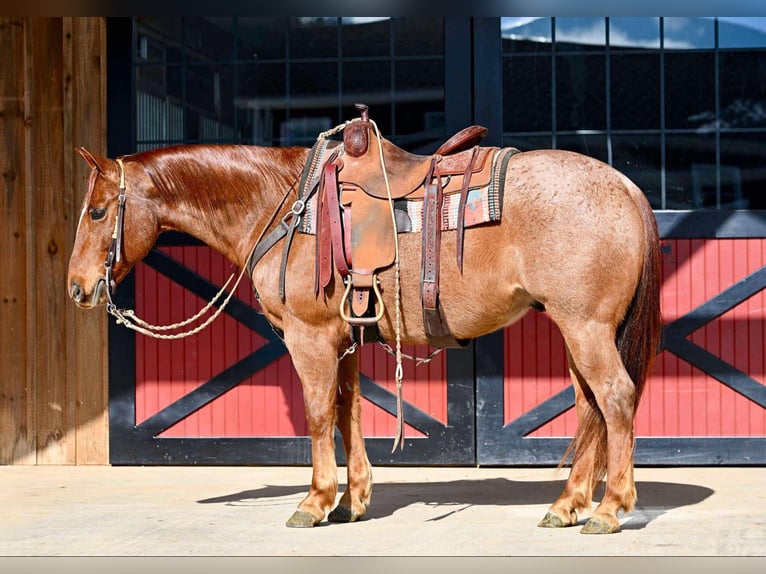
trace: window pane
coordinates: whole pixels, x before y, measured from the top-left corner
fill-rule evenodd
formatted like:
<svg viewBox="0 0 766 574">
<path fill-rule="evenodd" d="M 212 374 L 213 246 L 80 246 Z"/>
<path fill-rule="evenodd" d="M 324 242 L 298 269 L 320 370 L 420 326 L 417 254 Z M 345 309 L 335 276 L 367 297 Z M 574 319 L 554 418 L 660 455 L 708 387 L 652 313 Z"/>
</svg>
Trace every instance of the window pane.
<svg viewBox="0 0 766 574">
<path fill-rule="evenodd" d="M 659 18 L 627 17 L 615 17 L 609 19 L 609 42 L 611 47 L 616 48 L 659 48 L 660 44 L 659 37 Z"/>
<path fill-rule="evenodd" d="M 687 52 L 665 54 L 665 93 L 666 127 L 673 129 L 715 129 L 715 78 L 714 57 L 713 53 Z"/>
<path fill-rule="evenodd" d="M 766 17 L 729 17 L 725 18 L 719 18 L 719 46 L 723 48 L 766 47 Z"/>
<path fill-rule="evenodd" d="M 556 61 L 556 99 L 557 129 L 565 131 L 573 130 L 602 130 L 606 128 L 606 73 L 604 56 L 593 56 L 573 55 L 558 57 Z"/>
<path fill-rule="evenodd" d="M 766 133 L 750 133 L 746 134 L 722 134 L 720 143 L 721 147 L 721 208 L 726 209 L 766 209 Z"/>
<path fill-rule="evenodd" d="M 766 52 L 731 52 L 721 51 L 720 56 L 720 104 L 721 126 L 725 128 L 766 127 Z"/>
<path fill-rule="evenodd" d="M 689 17 L 665 17 L 663 20 L 664 32 L 664 48 L 670 50 L 678 50 L 708 48 L 713 48 L 715 44 L 715 33 L 714 22 L 712 18 Z"/>
<path fill-rule="evenodd" d="M 550 52 L 552 39 L 552 18 L 508 17 L 502 17 L 501 22 L 502 46 L 503 53 L 544 52 Z"/>
<path fill-rule="evenodd" d="M 604 162 L 608 161 L 606 136 L 602 134 L 586 134 L 581 135 L 561 135 L 557 136 L 556 148 L 577 152 L 600 160 Z"/>
<path fill-rule="evenodd" d="M 338 52 L 338 25 L 337 18 L 310 18 L 289 18 L 289 41 L 290 57 L 294 59 L 336 57 Z"/>
<path fill-rule="evenodd" d="M 344 58 L 356 58 L 374 56 L 389 56 L 391 51 L 391 20 L 387 18 L 381 19 L 349 18 L 344 18 L 342 29 L 342 53 Z"/>
<path fill-rule="evenodd" d="M 603 50 L 606 42 L 605 23 L 605 18 L 594 18 L 580 17 L 568 18 L 556 18 L 555 23 L 557 50 L 562 51 L 599 50 Z"/>
<path fill-rule="evenodd" d="M 411 134 L 412 147 L 435 138 L 442 138 L 444 134 L 444 60 L 426 59 L 424 60 L 409 60 L 397 61 L 395 71 L 395 90 L 394 99 L 395 103 L 394 128 L 393 133 L 397 135 Z"/>
<path fill-rule="evenodd" d="M 613 166 L 622 172 L 641 188 L 648 198 L 653 208 L 661 209 L 661 160 L 660 137 L 652 135 L 644 135 L 617 136 L 612 136 Z"/>
<path fill-rule="evenodd" d="M 660 62 L 658 54 L 630 54 L 628 55 L 614 55 L 611 59 L 611 124 L 613 129 L 660 129 Z"/>
<path fill-rule="evenodd" d="M 289 101 L 286 96 L 286 66 L 282 64 L 259 64 L 237 65 L 237 86 L 236 105 L 239 111 L 238 116 L 239 131 L 246 140 L 256 145 L 275 145 L 279 134 L 279 127 L 286 117 L 286 107 Z"/>
<path fill-rule="evenodd" d="M 279 18 L 241 18 L 237 20 L 238 34 L 237 54 L 239 59 L 243 61 L 285 58 L 287 19 Z"/>
<path fill-rule="evenodd" d="M 233 25 L 233 18 L 184 18 L 184 44 L 187 62 L 209 62 L 210 60 L 223 61 L 232 59 L 234 46 Z"/>
<path fill-rule="evenodd" d="M 444 30 L 442 18 L 429 17 L 411 18 L 397 18 L 393 20 L 394 30 L 394 51 L 397 56 L 444 55 Z"/>
<path fill-rule="evenodd" d="M 548 135 L 544 136 L 535 136 L 512 134 L 504 134 L 502 141 L 502 145 L 506 147 L 514 147 L 522 151 L 528 151 L 536 149 L 552 149 L 552 136 Z"/>
<path fill-rule="evenodd" d="M 181 52 L 180 47 L 183 40 L 182 19 L 142 18 L 136 18 L 135 22 L 136 46 L 136 62 L 166 62 L 173 61 L 177 62 L 181 60 Z"/>
<path fill-rule="evenodd" d="M 715 206 L 715 183 L 713 179 L 713 192 L 711 200 L 709 177 L 710 169 L 715 170 L 715 140 L 712 135 L 685 134 L 681 135 L 667 135 L 666 140 L 666 199 L 664 209 L 681 210 Z"/>
<path fill-rule="evenodd" d="M 551 131 L 551 58 L 546 56 L 534 56 L 532 57 L 517 57 L 505 58 L 503 62 L 503 130 L 507 132 L 530 131 Z"/>
</svg>

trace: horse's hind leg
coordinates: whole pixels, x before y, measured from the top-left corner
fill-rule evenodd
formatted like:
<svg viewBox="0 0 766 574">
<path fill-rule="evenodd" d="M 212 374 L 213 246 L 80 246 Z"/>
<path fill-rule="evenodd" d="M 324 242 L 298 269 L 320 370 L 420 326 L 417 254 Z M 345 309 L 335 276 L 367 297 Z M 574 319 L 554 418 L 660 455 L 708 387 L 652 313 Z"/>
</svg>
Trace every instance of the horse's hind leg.
<svg viewBox="0 0 766 574">
<path fill-rule="evenodd" d="M 345 357 L 340 361 L 338 374 L 337 422 L 343 441 L 347 464 L 347 487 L 336 508 L 327 516 L 330 522 L 349 522 L 358 520 L 364 515 L 369 504 L 372 490 L 372 478 L 371 467 L 367 455 L 361 425 L 361 396 L 359 383 L 358 352 Z"/>
<path fill-rule="evenodd" d="M 594 452 L 585 454 L 583 462 L 574 479 L 587 486 L 587 471 L 590 464 L 592 482 L 600 478 L 599 459 L 605 455 L 607 478 L 604 497 L 582 530 L 583 533 L 612 533 L 620 530 L 617 512 L 621 510 L 632 511 L 635 505 L 636 493 L 633 475 L 633 427 L 636 394 L 634 385 L 624 367 L 615 344 L 615 329 L 609 324 L 590 322 L 580 327 L 576 333 L 562 328 L 580 384 L 590 390 L 603 418 L 606 429 L 606 452 L 602 451 L 604 444 L 600 441 L 594 441 Z M 580 424 L 598 424 L 594 412 L 590 417 L 580 421 Z"/>
<path fill-rule="evenodd" d="M 579 423 L 578 435 L 573 442 L 574 451 L 570 473 L 563 492 L 539 524 L 542 527 L 563 527 L 576 525 L 578 518 L 577 513 L 591 506 L 593 494 L 605 471 L 606 427 L 600 411 L 590 390 L 573 362 L 571 354 L 567 348 L 569 369 L 575 393 L 575 407 Z"/>
</svg>

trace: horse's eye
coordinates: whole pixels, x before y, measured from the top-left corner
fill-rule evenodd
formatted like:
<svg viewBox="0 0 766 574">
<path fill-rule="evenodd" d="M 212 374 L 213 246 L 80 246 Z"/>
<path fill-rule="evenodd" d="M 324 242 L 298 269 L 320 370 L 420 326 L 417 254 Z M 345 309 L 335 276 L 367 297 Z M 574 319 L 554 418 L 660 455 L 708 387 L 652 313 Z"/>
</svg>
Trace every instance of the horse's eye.
<svg viewBox="0 0 766 574">
<path fill-rule="evenodd" d="M 106 209 L 102 208 L 91 208 L 89 212 L 89 214 L 92 220 L 98 220 L 103 218 L 106 214 Z"/>
</svg>

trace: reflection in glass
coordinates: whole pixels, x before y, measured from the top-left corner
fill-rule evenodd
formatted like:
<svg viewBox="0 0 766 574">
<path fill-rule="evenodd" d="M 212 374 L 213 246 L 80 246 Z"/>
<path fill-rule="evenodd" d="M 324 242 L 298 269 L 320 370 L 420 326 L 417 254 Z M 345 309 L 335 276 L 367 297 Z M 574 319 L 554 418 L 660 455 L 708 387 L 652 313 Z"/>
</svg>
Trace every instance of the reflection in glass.
<svg viewBox="0 0 766 574">
<path fill-rule="evenodd" d="M 605 57 L 601 55 L 585 55 L 578 54 L 556 57 L 556 113 L 557 129 L 565 131 L 573 130 L 602 130 L 606 128 L 606 70 Z"/>
<path fill-rule="evenodd" d="M 285 58 L 286 49 L 286 18 L 237 18 L 237 55 L 239 60 L 247 61 Z"/>
<path fill-rule="evenodd" d="M 590 49 L 603 49 L 606 43 L 605 22 L 605 18 L 571 17 L 555 18 L 556 42 L 560 51 Z"/>
<path fill-rule="evenodd" d="M 728 128 L 741 128 L 766 127 L 766 52 L 758 51 L 720 51 L 720 117 L 721 127 Z"/>
<path fill-rule="evenodd" d="M 702 131 L 715 130 L 715 65 L 714 55 L 709 52 L 672 52 L 665 55 L 664 63 L 665 85 L 665 119 L 666 127 L 672 129 L 696 129 Z"/>
<path fill-rule="evenodd" d="M 744 208 L 761 210 L 766 209 L 766 146 L 766 139 L 763 133 L 730 133 L 722 134 L 720 139 L 721 185 L 721 207 L 727 209 L 735 209 Z"/>
<path fill-rule="evenodd" d="M 552 18 L 524 17 L 502 17 L 501 22 L 501 31 L 503 46 L 503 53 L 515 52 L 519 53 L 524 52 L 550 51 L 552 39 Z"/>
<path fill-rule="evenodd" d="M 337 56 L 338 32 L 338 19 L 333 17 L 329 18 L 315 17 L 307 17 L 303 18 L 288 18 L 289 26 L 288 30 L 290 55 L 291 59 L 315 58 L 327 58 Z"/>
<path fill-rule="evenodd" d="M 708 171 L 711 166 L 715 170 L 715 138 L 694 134 L 666 135 L 666 188 L 664 209 L 675 210 L 697 209 L 704 207 L 711 207 L 710 202 L 706 203 L 706 192 L 702 189 L 704 182 L 701 176 Z M 712 207 L 715 207 L 715 194 L 713 194 Z"/>
<path fill-rule="evenodd" d="M 611 120 L 613 129 L 660 129 L 660 59 L 658 54 L 635 54 L 619 55 L 611 56 L 611 75 L 610 79 L 611 101 Z"/>
<path fill-rule="evenodd" d="M 503 58 L 503 131 L 546 131 L 552 129 L 551 106 L 551 87 L 552 81 L 551 56 L 535 56 L 519 58 Z"/>
<path fill-rule="evenodd" d="M 719 46 L 722 48 L 745 48 L 766 47 L 766 17 L 723 17 L 719 19 Z"/>
<path fill-rule="evenodd" d="M 609 19 L 609 43 L 611 47 L 616 48 L 628 47 L 649 48 L 659 48 L 660 44 L 659 37 L 659 18 L 633 17 L 614 17 Z"/>
<path fill-rule="evenodd" d="M 391 20 L 388 18 L 343 18 L 341 31 L 342 37 L 341 47 L 343 56 L 349 58 L 357 58 L 375 56 L 390 56 Z"/>
<path fill-rule="evenodd" d="M 607 145 L 606 136 L 603 134 L 578 134 L 574 135 L 557 135 L 556 148 L 577 152 L 598 159 L 604 162 L 608 161 Z"/>
<path fill-rule="evenodd" d="M 636 134 L 634 135 L 613 135 L 612 140 L 613 166 L 632 180 L 645 193 L 654 209 L 662 209 L 661 152 L 659 135 Z"/>
<path fill-rule="evenodd" d="M 715 33 L 714 22 L 712 18 L 689 17 L 666 17 L 663 19 L 664 33 L 664 48 L 668 50 L 678 50 L 712 48 L 715 46 Z"/>
</svg>

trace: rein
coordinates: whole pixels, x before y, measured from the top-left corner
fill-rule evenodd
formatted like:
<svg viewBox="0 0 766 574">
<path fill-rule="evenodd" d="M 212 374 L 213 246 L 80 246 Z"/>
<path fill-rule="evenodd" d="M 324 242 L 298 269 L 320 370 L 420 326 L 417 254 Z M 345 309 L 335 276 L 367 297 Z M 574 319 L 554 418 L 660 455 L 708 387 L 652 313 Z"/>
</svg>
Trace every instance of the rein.
<svg viewBox="0 0 766 574">
<path fill-rule="evenodd" d="M 248 265 L 243 266 L 232 289 L 213 314 L 195 328 L 183 332 L 168 334 L 163 332 L 183 328 L 196 321 L 209 311 L 225 292 L 235 275 L 233 272 L 222 287 L 205 306 L 194 315 L 180 322 L 168 325 L 153 325 L 138 317 L 134 310 L 118 308 L 111 297 L 117 285 L 113 279 L 113 264 L 121 260 L 126 193 L 125 172 L 122 159 L 118 157 L 117 162 L 120 169 L 118 206 L 112 240 L 104 262 L 105 274 L 104 281 L 106 288 L 107 301 L 106 309 L 108 313 L 115 317 L 117 323 L 142 334 L 158 339 L 172 340 L 184 338 L 196 334 L 212 323 L 223 311 L 236 291 L 245 273 L 249 269 Z M 270 227 L 287 198 L 295 186 L 294 182 L 278 204 L 255 243 L 246 261 L 250 261 L 261 243 L 266 231 Z"/>
</svg>

